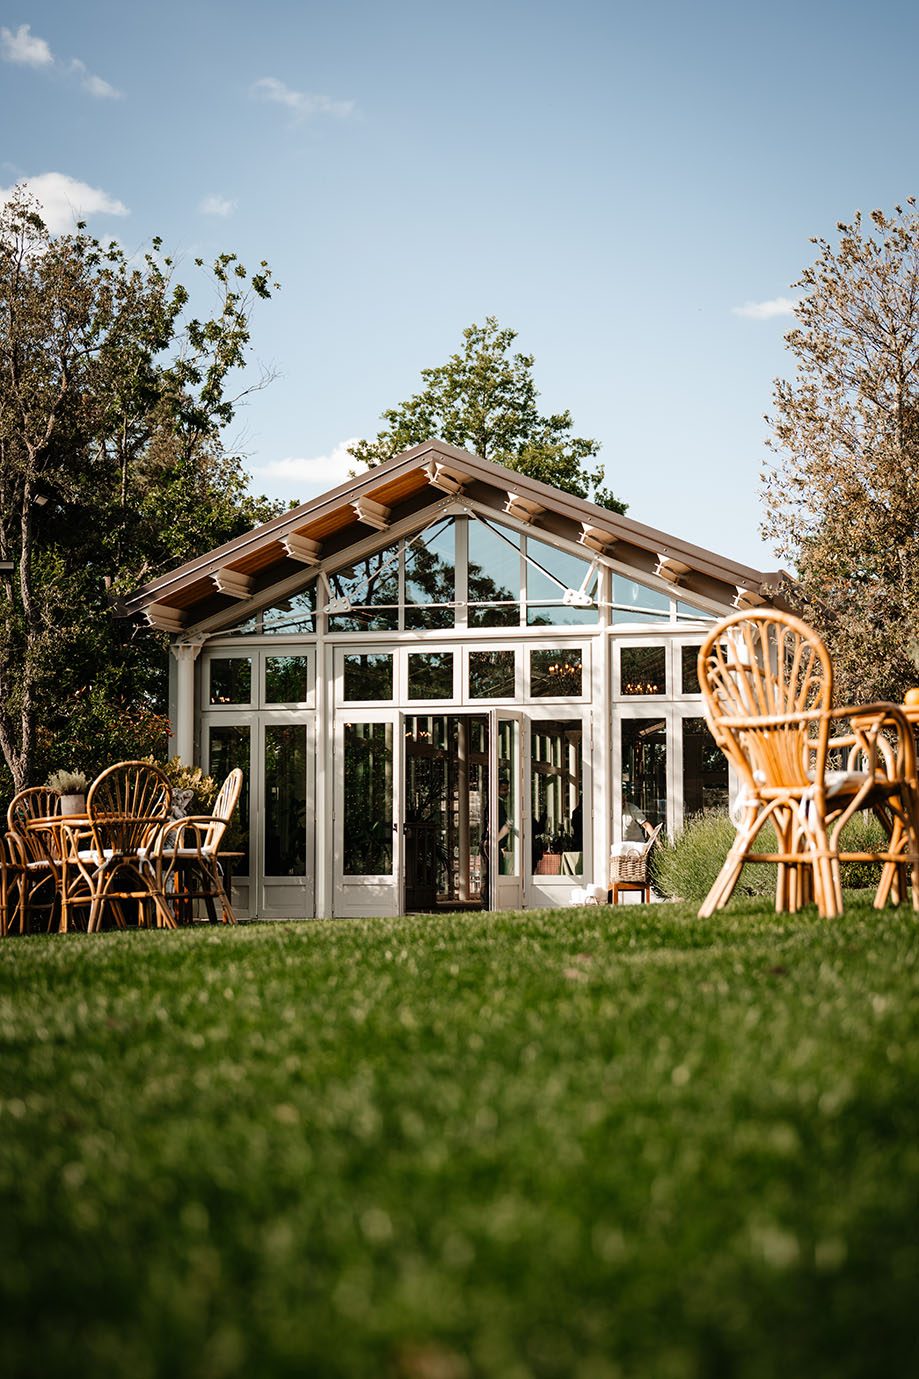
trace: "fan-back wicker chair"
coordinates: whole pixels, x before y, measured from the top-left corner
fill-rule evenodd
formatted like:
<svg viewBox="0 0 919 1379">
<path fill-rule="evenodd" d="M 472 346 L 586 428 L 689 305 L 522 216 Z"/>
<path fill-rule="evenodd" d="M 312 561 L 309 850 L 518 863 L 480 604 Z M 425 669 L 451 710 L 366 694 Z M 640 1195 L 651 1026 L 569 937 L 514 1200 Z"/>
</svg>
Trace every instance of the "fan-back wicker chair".
<svg viewBox="0 0 919 1379">
<path fill-rule="evenodd" d="M 55 839 L 52 831 L 30 827 L 34 821 L 59 815 L 60 799 L 59 792 L 45 785 L 22 790 L 13 797 L 7 812 L 7 860 L 14 873 L 18 873 L 18 905 L 14 910 L 8 903 L 6 924 L 8 930 L 11 922 L 18 923 L 20 933 L 25 933 L 41 911 L 47 915 L 44 927 L 50 930 L 54 922 L 60 859 L 55 853 Z"/>
<path fill-rule="evenodd" d="M 737 833 L 727 858 L 699 913 L 702 918 L 727 904 L 747 861 L 777 863 L 776 909 L 795 911 L 812 894 L 824 918 L 842 913 L 840 860 L 869 860 L 883 864 L 875 905 L 881 907 L 892 894 L 899 900 L 905 869 L 910 866 L 913 908 L 919 910 L 919 795 L 914 738 L 900 707 L 890 703 L 832 708 L 833 673 L 829 653 L 817 633 L 795 616 L 772 609 L 737 613 L 714 626 L 699 652 L 698 670 L 709 726 L 740 778 L 742 790 L 735 808 Z M 856 811 L 873 809 L 889 838 L 886 850 L 875 853 L 840 851 L 840 831 Z M 752 846 L 767 820 L 773 823 L 779 844 L 776 853 L 753 853 Z M 834 720 L 848 720 L 851 730 L 839 736 L 830 736 Z M 838 760 L 845 769 L 832 769 Z"/>
<path fill-rule="evenodd" d="M 224 781 L 216 798 L 210 815 L 185 816 L 168 822 L 160 833 L 154 859 L 158 889 L 167 899 L 172 899 L 182 917 L 191 921 L 194 900 L 203 899 L 211 923 L 217 920 L 215 899 L 220 901 L 223 922 L 235 924 L 237 920 L 224 884 L 219 858 L 219 850 L 237 804 L 243 783 L 243 771 L 235 767 Z"/>
<path fill-rule="evenodd" d="M 127 927 L 122 901 L 138 901 L 138 922 L 145 920 L 144 905 L 152 902 L 158 927 L 175 927 L 175 920 L 158 887 L 152 856 L 159 833 L 166 820 L 171 800 L 171 789 L 168 779 L 158 767 L 142 761 L 126 761 L 110 767 L 93 782 L 87 795 L 87 825 L 66 830 L 70 840 L 67 862 L 70 883 L 64 887 L 67 907 L 82 903 L 90 906 L 88 929 L 92 932 L 101 928 L 107 905 L 119 927 Z"/>
</svg>

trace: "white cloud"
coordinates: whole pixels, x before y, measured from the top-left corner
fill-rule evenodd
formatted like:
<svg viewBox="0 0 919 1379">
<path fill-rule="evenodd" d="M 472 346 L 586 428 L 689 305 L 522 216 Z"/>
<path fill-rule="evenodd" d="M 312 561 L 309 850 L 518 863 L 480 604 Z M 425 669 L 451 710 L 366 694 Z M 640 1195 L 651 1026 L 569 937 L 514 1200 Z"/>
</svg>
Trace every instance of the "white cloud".
<svg viewBox="0 0 919 1379">
<path fill-rule="evenodd" d="M 84 90 L 95 98 L 106 99 L 119 99 L 123 94 L 104 79 L 90 72 L 80 59 L 74 57 L 68 62 L 56 59 L 46 40 L 32 34 L 29 25 L 20 25 L 16 32 L 0 27 L 0 57 L 9 62 L 38 68 L 53 69 L 62 74 L 76 76 Z"/>
<path fill-rule="evenodd" d="M 30 25 L 22 24 L 14 32 L 4 27 L 0 29 L 0 49 L 3 59 L 9 62 L 36 67 L 46 67 L 54 64 L 54 58 L 47 41 L 30 33 Z"/>
<path fill-rule="evenodd" d="M 355 110 L 355 101 L 335 101 L 324 95 L 296 91 L 288 87 L 279 79 L 272 77 L 264 77 L 255 82 L 251 89 L 251 94 L 258 99 L 268 102 L 280 104 L 291 111 L 297 119 L 305 119 L 312 115 L 323 114 L 344 118 L 350 116 Z"/>
<path fill-rule="evenodd" d="M 778 317 L 794 316 L 798 302 L 794 299 L 782 296 L 761 302 L 748 302 L 741 306 L 732 308 L 733 314 L 749 319 L 766 320 Z"/>
<path fill-rule="evenodd" d="M 289 457 L 255 468 L 255 474 L 260 482 L 267 480 L 283 481 L 294 486 L 301 485 L 326 489 L 331 489 L 347 481 L 351 470 L 360 469 L 360 465 L 348 452 L 348 447 L 357 443 L 357 437 L 341 441 L 329 454 L 316 457 Z"/>
<path fill-rule="evenodd" d="M 201 214 L 209 215 L 226 218 L 236 209 L 237 201 L 212 194 L 204 197 L 199 204 L 198 209 Z"/>
<path fill-rule="evenodd" d="M 84 90 L 96 98 L 101 99 L 121 99 L 124 94 L 102 78 L 89 72 L 84 64 L 78 59 L 73 59 L 70 65 L 72 70 L 80 76 L 81 85 Z"/>
<path fill-rule="evenodd" d="M 62 173 L 48 172 L 26 179 L 21 183 L 40 203 L 42 215 L 49 230 L 55 234 L 71 230 L 77 220 L 100 214 L 122 216 L 129 215 L 128 207 L 104 191 Z M 5 203 L 11 195 L 13 188 L 0 188 L 0 201 Z"/>
</svg>

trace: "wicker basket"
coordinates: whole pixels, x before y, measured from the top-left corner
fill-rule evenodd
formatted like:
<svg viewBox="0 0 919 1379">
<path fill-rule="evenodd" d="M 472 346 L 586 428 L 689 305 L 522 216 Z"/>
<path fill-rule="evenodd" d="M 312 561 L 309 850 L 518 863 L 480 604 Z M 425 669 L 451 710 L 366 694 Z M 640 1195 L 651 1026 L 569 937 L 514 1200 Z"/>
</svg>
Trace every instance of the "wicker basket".
<svg viewBox="0 0 919 1379">
<path fill-rule="evenodd" d="M 644 852 L 640 854 L 628 854 L 613 856 L 610 860 L 610 882 L 647 882 L 648 853 Z"/>
</svg>

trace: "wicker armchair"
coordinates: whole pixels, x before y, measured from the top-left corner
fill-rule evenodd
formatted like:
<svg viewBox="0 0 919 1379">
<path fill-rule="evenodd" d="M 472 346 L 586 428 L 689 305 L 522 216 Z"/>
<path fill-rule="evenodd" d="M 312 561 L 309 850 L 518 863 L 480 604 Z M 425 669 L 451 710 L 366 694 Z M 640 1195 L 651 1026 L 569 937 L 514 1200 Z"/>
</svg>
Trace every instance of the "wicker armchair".
<svg viewBox="0 0 919 1379">
<path fill-rule="evenodd" d="M 883 703 L 835 709 L 832 705 L 833 674 L 829 655 L 820 637 L 797 617 L 771 609 L 737 613 L 714 626 L 701 648 L 697 664 L 710 730 L 734 767 L 742 786 L 735 808 L 737 833 L 727 858 L 699 914 L 704 918 L 727 903 L 747 862 L 765 862 L 777 865 L 776 910 L 795 911 L 812 895 L 823 918 L 842 913 L 841 860 L 869 860 L 882 864 L 875 906 L 901 898 L 907 869 L 911 867 L 913 907 L 919 911 L 919 791 L 913 735 L 900 707 Z M 841 829 L 856 812 L 871 809 L 886 829 L 887 848 L 876 853 L 846 852 L 840 848 Z M 767 820 L 774 825 L 779 845 L 775 853 L 755 853 L 752 847 Z M 848 720 L 849 730 L 832 737 L 834 722 Z"/>
<path fill-rule="evenodd" d="M 215 901 L 219 901 L 223 922 L 233 924 L 237 922 L 224 882 L 219 855 L 225 833 L 237 805 L 243 782 L 243 771 L 235 767 L 224 781 L 216 798 L 210 815 L 186 816 L 169 821 L 160 833 L 153 860 L 158 891 L 171 902 L 178 917 L 190 923 L 195 900 L 203 900 L 211 923 L 217 921 Z"/>
<path fill-rule="evenodd" d="M 53 831 L 32 827 L 36 821 L 56 816 L 60 809 L 59 793 L 48 786 L 25 788 L 14 796 L 7 811 L 6 878 L 2 888 L 6 894 L 4 933 L 17 924 L 20 933 L 24 933 L 43 916 L 42 927 L 49 930 L 54 927 L 60 859 L 55 852 Z"/>
</svg>

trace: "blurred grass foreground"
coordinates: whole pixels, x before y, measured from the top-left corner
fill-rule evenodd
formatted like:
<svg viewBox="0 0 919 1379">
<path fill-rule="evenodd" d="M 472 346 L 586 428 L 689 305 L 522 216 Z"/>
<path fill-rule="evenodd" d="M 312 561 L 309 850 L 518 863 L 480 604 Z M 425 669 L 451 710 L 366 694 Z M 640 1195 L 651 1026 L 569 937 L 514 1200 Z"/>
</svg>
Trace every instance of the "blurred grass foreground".
<svg viewBox="0 0 919 1379">
<path fill-rule="evenodd" d="M 237 930 L 33 938 L 0 944 L 0 1368 L 5 1376 L 195 1377 L 366 1376 L 370 1379 L 568 1379 L 915 1375 L 919 1265 L 919 930 L 908 911 L 878 914 L 856 900 L 841 921 L 772 915 L 758 899 L 703 923 L 687 907 L 656 905 L 490 916 L 240 926 Z"/>
</svg>

